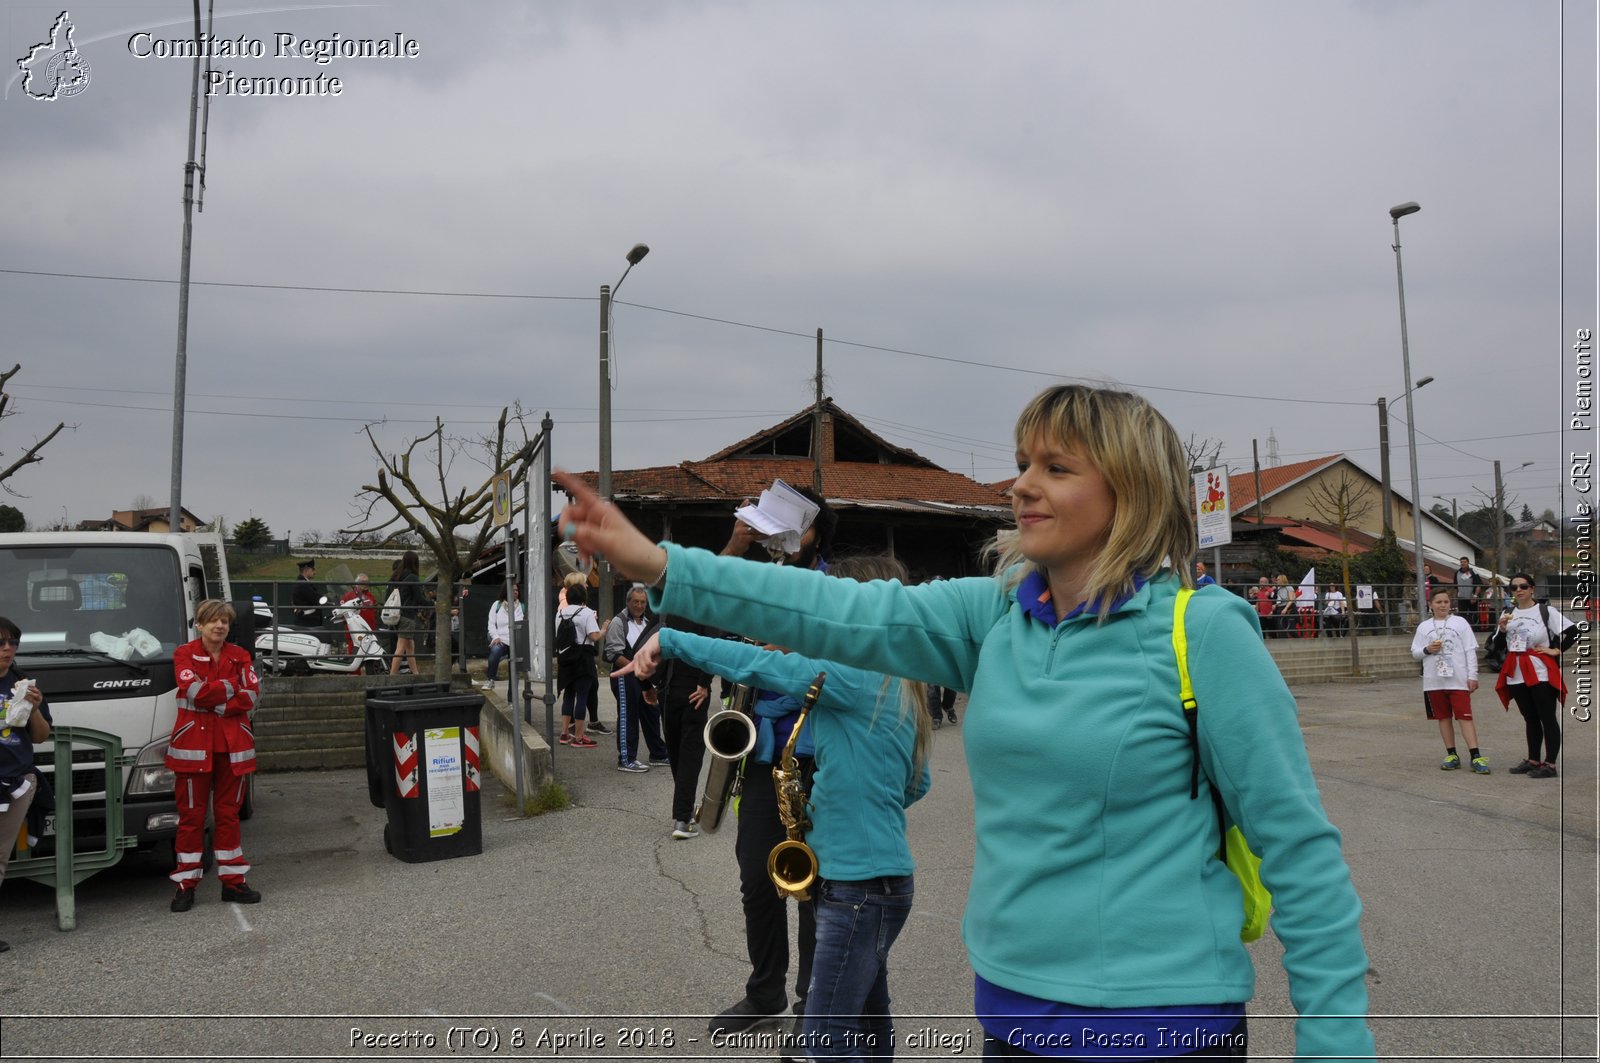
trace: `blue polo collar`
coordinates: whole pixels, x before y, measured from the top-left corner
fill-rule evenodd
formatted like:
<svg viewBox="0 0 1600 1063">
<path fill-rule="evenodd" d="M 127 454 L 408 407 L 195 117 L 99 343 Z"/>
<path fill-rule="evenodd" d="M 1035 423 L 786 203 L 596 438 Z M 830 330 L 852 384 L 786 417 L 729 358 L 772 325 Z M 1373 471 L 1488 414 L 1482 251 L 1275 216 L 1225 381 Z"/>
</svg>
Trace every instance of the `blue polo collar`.
<svg viewBox="0 0 1600 1063">
<path fill-rule="evenodd" d="M 1024 614 L 1036 621 L 1053 628 L 1059 623 L 1086 614 L 1088 603 L 1081 603 L 1065 616 L 1058 619 L 1047 581 L 1043 573 L 1036 569 L 1025 575 L 1017 589 L 1017 601 Z M 1106 612 L 1114 614 L 1143 592 L 1149 578 L 1142 575 L 1134 575 L 1134 590 L 1113 600 Z"/>
</svg>

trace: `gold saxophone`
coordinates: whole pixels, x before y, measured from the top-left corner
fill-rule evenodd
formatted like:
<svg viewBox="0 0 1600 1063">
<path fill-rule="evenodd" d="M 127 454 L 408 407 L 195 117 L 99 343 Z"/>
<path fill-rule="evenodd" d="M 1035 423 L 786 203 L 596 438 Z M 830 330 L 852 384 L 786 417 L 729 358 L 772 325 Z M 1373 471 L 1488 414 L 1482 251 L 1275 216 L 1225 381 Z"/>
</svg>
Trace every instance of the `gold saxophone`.
<svg viewBox="0 0 1600 1063">
<path fill-rule="evenodd" d="M 751 712 L 756 693 L 754 688 L 741 684 L 735 686 L 729 708 L 720 710 L 709 717 L 704 729 L 704 740 L 707 751 L 712 755 L 700 803 L 695 812 L 695 817 L 702 830 L 709 833 L 715 832 L 720 825 L 730 800 L 738 790 L 740 781 L 739 762 L 755 747 L 757 732 Z"/>
<path fill-rule="evenodd" d="M 781 897 L 792 897 L 801 902 L 810 900 L 809 888 L 817 879 L 818 863 L 815 853 L 802 839 L 811 826 L 806 809 L 807 797 L 802 785 L 800 768 L 794 752 L 799 734 L 818 698 L 827 673 L 818 673 L 808 690 L 779 764 L 772 771 L 780 819 L 787 831 L 787 838 L 776 845 L 768 855 L 767 870 Z"/>
</svg>

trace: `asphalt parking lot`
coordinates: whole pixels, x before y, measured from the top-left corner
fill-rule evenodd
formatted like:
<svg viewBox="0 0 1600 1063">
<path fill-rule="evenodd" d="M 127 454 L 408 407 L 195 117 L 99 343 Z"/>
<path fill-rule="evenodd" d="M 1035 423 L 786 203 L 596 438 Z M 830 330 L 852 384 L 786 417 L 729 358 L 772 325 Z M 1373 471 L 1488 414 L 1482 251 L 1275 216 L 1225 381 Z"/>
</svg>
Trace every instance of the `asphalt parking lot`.
<svg viewBox="0 0 1600 1063">
<path fill-rule="evenodd" d="M 573 800 L 570 809 L 518 820 L 503 787 L 485 776 L 482 855 L 407 865 L 385 853 L 384 812 L 369 803 L 363 771 L 275 774 L 260 778 L 258 814 L 243 834 L 262 905 L 222 905 L 209 878 L 193 912 L 172 915 L 163 870 L 132 859 L 79 885 L 77 930 L 55 930 L 52 892 L 30 881 L 5 884 L 0 933 L 14 948 L 0 959 L 0 1054 L 8 1058 L 627 1058 L 773 1059 L 773 1050 L 709 1043 L 703 1019 L 739 997 L 746 969 L 730 830 L 686 842 L 670 839 L 668 773 L 623 774 L 605 745 L 589 752 L 557 747 L 557 771 Z M 1325 802 L 1339 827 L 1364 905 L 1374 1026 L 1383 1059 L 1595 1059 L 1596 725 L 1568 721 L 1562 778 L 1538 782 L 1503 771 L 1521 757 L 1521 720 L 1483 692 L 1475 700 L 1482 742 L 1496 769 L 1490 776 L 1438 771 L 1437 728 L 1422 718 L 1415 680 L 1298 688 L 1303 725 Z M 910 811 L 911 842 L 918 861 L 915 911 L 893 954 L 891 984 L 904 1059 L 973 1058 L 980 1054 L 959 927 L 972 860 L 971 813 L 958 726 L 937 733 L 932 793 Z M 1252 1058 L 1287 1058 L 1292 1011 L 1272 934 L 1253 946 L 1260 975 L 1251 1014 Z"/>
</svg>

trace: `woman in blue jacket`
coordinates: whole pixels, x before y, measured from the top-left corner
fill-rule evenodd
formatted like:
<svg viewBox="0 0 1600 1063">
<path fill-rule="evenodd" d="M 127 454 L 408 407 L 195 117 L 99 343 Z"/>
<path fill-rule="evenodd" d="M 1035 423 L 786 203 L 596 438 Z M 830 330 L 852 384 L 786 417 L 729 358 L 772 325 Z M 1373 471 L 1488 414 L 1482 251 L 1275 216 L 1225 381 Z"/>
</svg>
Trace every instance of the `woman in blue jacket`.
<svg viewBox="0 0 1600 1063">
<path fill-rule="evenodd" d="M 811 828 L 804 838 L 817 857 L 818 881 L 812 889 L 817 940 L 799 1044 L 808 1060 L 835 1061 L 894 1058 L 894 1038 L 887 979 L 887 956 L 910 914 L 914 896 L 913 861 L 907 840 L 905 808 L 925 794 L 930 784 L 931 720 L 923 709 L 925 685 L 805 656 L 663 628 L 642 645 L 633 667 L 647 679 L 660 659 L 676 659 L 738 683 L 802 698 L 819 672 L 827 673 L 819 698 L 803 725 L 814 747 L 815 769 L 807 805 Z M 831 564 L 827 576 L 853 580 L 908 579 L 904 565 L 888 557 L 846 557 Z M 776 762 L 782 750 L 755 757 Z"/>
<path fill-rule="evenodd" d="M 560 523 L 584 554 L 602 553 L 623 573 L 650 584 L 659 608 L 848 664 L 888 671 L 969 692 L 964 741 L 974 795 L 976 857 L 962 932 L 976 976 L 976 1004 L 990 1058 L 1019 1055 L 1128 1060 L 1246 1056 L 1245 1005 L 1254 992 L 1254 968 L 1239 935 L 1243 899 L 1238 881 L 1220 859 L 1217 813 L 1206 796 L 1190 797 L 1191 749 L 1172 644 L 1175 593 L 1190 582 L 1195 540 L 1186 457 L 1172 425 L 1138 395 L 1073 385 L 1047 389 L 1023 410 L 1015 430 L 1018 476 L 1011 490 L 1016 526 L 997 537 L 995 575 L 921 584 L 858 584 L 775 566 L 750 565 L 644 539 L 615 509 L 570 475 L 559 480 L 573 498 Z M 1315 786 L 1291 696 L 1263 643 L 1254 611 L 1241 599 L 1209 586 L 1195 593 L 1185 623 L 1198 715 L 1199 757 L 1204 776 L 1260 854 L 1297 1019 L 1296 1058 L 1371 1058 L 1359 899 Z"/>
</svg>

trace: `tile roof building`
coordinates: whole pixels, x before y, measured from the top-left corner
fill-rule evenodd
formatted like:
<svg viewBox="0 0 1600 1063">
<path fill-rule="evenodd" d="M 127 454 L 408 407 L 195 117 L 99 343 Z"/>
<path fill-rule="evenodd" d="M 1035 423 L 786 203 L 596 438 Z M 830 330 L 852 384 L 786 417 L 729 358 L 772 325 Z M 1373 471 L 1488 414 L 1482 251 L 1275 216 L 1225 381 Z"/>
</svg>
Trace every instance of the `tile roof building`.
<svg viewBox="0 0 1600 1063">
<path fill-rule="evenodd" d="M 983 544 L 1010 520 L 1010 504 L 991 487 L 944 468 L 911 450 L 889 443 L 828 398 L 821 403 L 820 433 L 816 431 L 813 406 L 702 459 L 661 466 L 612 472 L 613 499 L 648 535 L 717 550 L 728 541 L 734 509 L 744 500 L 754 500 L 778 478 L 797 488 L 810 488 L 819 469 L 823 494 L 839 517 L 834 554 L 891 551 L 917 575 L 961 576 L 982 571 L 977 556 Z M 598 476 L 591 472 L 579 474 L 593 486 Z"/>
</svg>

